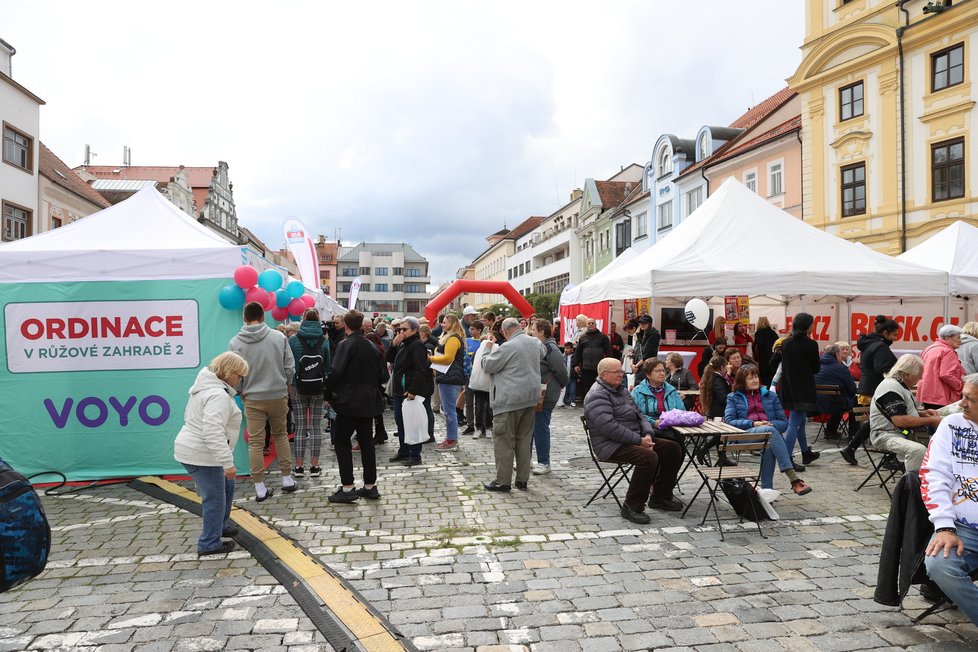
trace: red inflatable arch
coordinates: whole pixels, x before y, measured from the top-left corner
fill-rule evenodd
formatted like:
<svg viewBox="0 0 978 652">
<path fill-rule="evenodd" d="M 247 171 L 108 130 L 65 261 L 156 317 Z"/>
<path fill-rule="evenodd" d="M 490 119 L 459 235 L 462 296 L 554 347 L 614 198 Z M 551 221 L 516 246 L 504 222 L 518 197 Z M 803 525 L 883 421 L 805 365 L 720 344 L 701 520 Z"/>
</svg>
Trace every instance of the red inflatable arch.
<svg viewBox="0 0 978 652">
<path fill-rule="evenodd" d="M 426 306 L 424 313 L 425 317 L 433 327 L 441 310 L 451 302 L 454 298 L 463 293 L 470 292 L 501 294 L 526 318 L 535 312 L 533 308 L 516 290 L 508 281 L 489 281 L 460 279 L 455 281 Z"/>
</svg>

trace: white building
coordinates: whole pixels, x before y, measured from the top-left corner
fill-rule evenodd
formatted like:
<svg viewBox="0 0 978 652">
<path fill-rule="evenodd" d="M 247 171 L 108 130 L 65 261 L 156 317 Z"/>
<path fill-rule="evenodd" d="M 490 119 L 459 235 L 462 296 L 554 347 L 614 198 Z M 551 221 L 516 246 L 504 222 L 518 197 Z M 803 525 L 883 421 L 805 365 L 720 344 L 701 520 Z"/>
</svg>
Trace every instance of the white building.
<svg viewBox="0 0 978 652">
<path fill-rule="evenodd" d="M 560 293 L 569 282 L 578 283 L 582 280 L 581 254 L 576 231 L 583 192 L 576 188 L 571 194 L 569 203 L 565 205 L 549 216 L 535 228 L 532 234 L 532 293 Z"/>
<path fill-rule="evenodd" d="M 357 276 L 362 280 L 355 308 L 368 316 L 400 316 L 407 315 L 420 316 L 429 298 L 427 287 L 430 282 L 428 262 L 409 245 L 404 243 L 361 243 L 352 247 L 341 247 L 337 259 L 336 290 L 335 298 L 342 305 L 348 305 L 352 285 Z"/>
</svg>

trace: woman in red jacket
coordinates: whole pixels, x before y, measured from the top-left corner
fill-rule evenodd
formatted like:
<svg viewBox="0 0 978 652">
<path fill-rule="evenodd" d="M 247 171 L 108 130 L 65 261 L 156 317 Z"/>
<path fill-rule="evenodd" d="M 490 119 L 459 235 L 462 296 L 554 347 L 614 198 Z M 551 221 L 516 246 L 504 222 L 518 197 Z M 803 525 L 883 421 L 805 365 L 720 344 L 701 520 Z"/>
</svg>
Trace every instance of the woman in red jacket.
<svg viewBox="0 0 978 652">
<path fill-rule="evenodd" d="M 961 344 L 962 329 L 958 326 L 947 324 L 938 329 L 938 340 L 923 351 L 921 357 L 924 362 L 924 373 L 917 387 L 917 399 L 927 409 L 935 409 L 948 405 L 961 399 L 965 372 L 955 351 Z"/>
</svg>

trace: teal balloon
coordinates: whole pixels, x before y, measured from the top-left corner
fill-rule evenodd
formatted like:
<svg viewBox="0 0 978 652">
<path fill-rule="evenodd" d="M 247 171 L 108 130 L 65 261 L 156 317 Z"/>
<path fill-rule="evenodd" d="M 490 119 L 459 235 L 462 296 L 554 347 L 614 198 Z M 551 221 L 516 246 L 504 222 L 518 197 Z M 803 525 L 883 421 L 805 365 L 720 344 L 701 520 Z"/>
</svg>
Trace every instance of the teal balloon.
<svg viewBox="0 0 978 652">
<path fill-rule="evenodd" d="M 221 289 L 219 295 L 219 302 L 222 307 L 226 309 L 233 310 L 239 309 L 244 305 L 245 299 L 245 291 L 237 285 L 228 285 Z"/>
<path fill-rule="evenodd" d="M 281 288 L 283 280 L 281 274 L 274 270 L 269 269 L 262 272 L 258 278 L 258 284 L 261 288 L 270 292 L 274 292 Z"/>
<path fill-rule="evenodd" d="M 300 281 L 294 280 L 288 283 L 286 288 L 291 298 L 297 298 L 302 296 L 305 291 L 305 287 Z"/>
<path fill-rule="evenodd" d="M 301 315 L 294 315 L 290 314 L 289 317 L 289 321 L 292 322 L 297 322 L 301 320 Z"/>
<path fill-rule="evenodd" d="M 293 298 L 289 294 L 285 289 L 280 289 L 275 292 L 276 300 L 276 306 L 282 308 L 286 308 L 289 304 Z"/>
</svg>

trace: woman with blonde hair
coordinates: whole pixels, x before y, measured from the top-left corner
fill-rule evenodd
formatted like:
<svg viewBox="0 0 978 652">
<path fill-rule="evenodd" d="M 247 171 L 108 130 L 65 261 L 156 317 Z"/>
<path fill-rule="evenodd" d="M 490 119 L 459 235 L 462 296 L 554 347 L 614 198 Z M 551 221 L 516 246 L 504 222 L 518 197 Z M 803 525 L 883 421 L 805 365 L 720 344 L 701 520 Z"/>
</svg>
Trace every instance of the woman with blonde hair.
<svg viewBox="0 0 978 652">
<path fill-rule="evenodd" d="M 448 368 L 443 372 L 437 370 L 435 380 L 441 402 L 442 412 L 445 416 L 446 424 L 446 439 L 435 447 L 443 453 L 458 450 L 458 416 L 455 408 L 460 393 L 466 381 L 464 373 L 464 356 L 466 352 L 465 340 L 466 336 L 456 315 L 446 314 L 441 321 L 442 331 L 435 352 L 430 358 L 432 365 L 442 365 Z"/>
<path fill-rule="evenodd" d="M 239 531 L 228 523 L 235 489 L 235 468 L 233 454 L 240 430 L 242 415 L 234 400 L 235 388 L 248 373 L 248 364 L 238 353 L 226 352 L 214 357 L 209 366 L 199 372 L 192 387 L 184 416 L 185 421 L 174 442 L 174 458 L 184 466 L 193 480 L 202 505 L 202 531 L 197 544 L 198 556 L 228 553 L 236 547 L 233 541 L 221 541 L 222 537 L 234 537 Z"/>
<path fill-rule="evenodd" d="M 964 367 L 966 375 L 978 372 L 978 322 L 971 321 L 964 324 L 962 328 L 961 343 L 956 352 L 963 367 Z"/>
<path fill-rule="evenodd" d="M 718 340 L 728 344 L 732 344 L 727 339 L 725 331 L 726 318 L 718 315 L 714 321 L 713 329 L 708 334 L 708 340 L 711 345 L 715 345 Z"/>
</svg>

